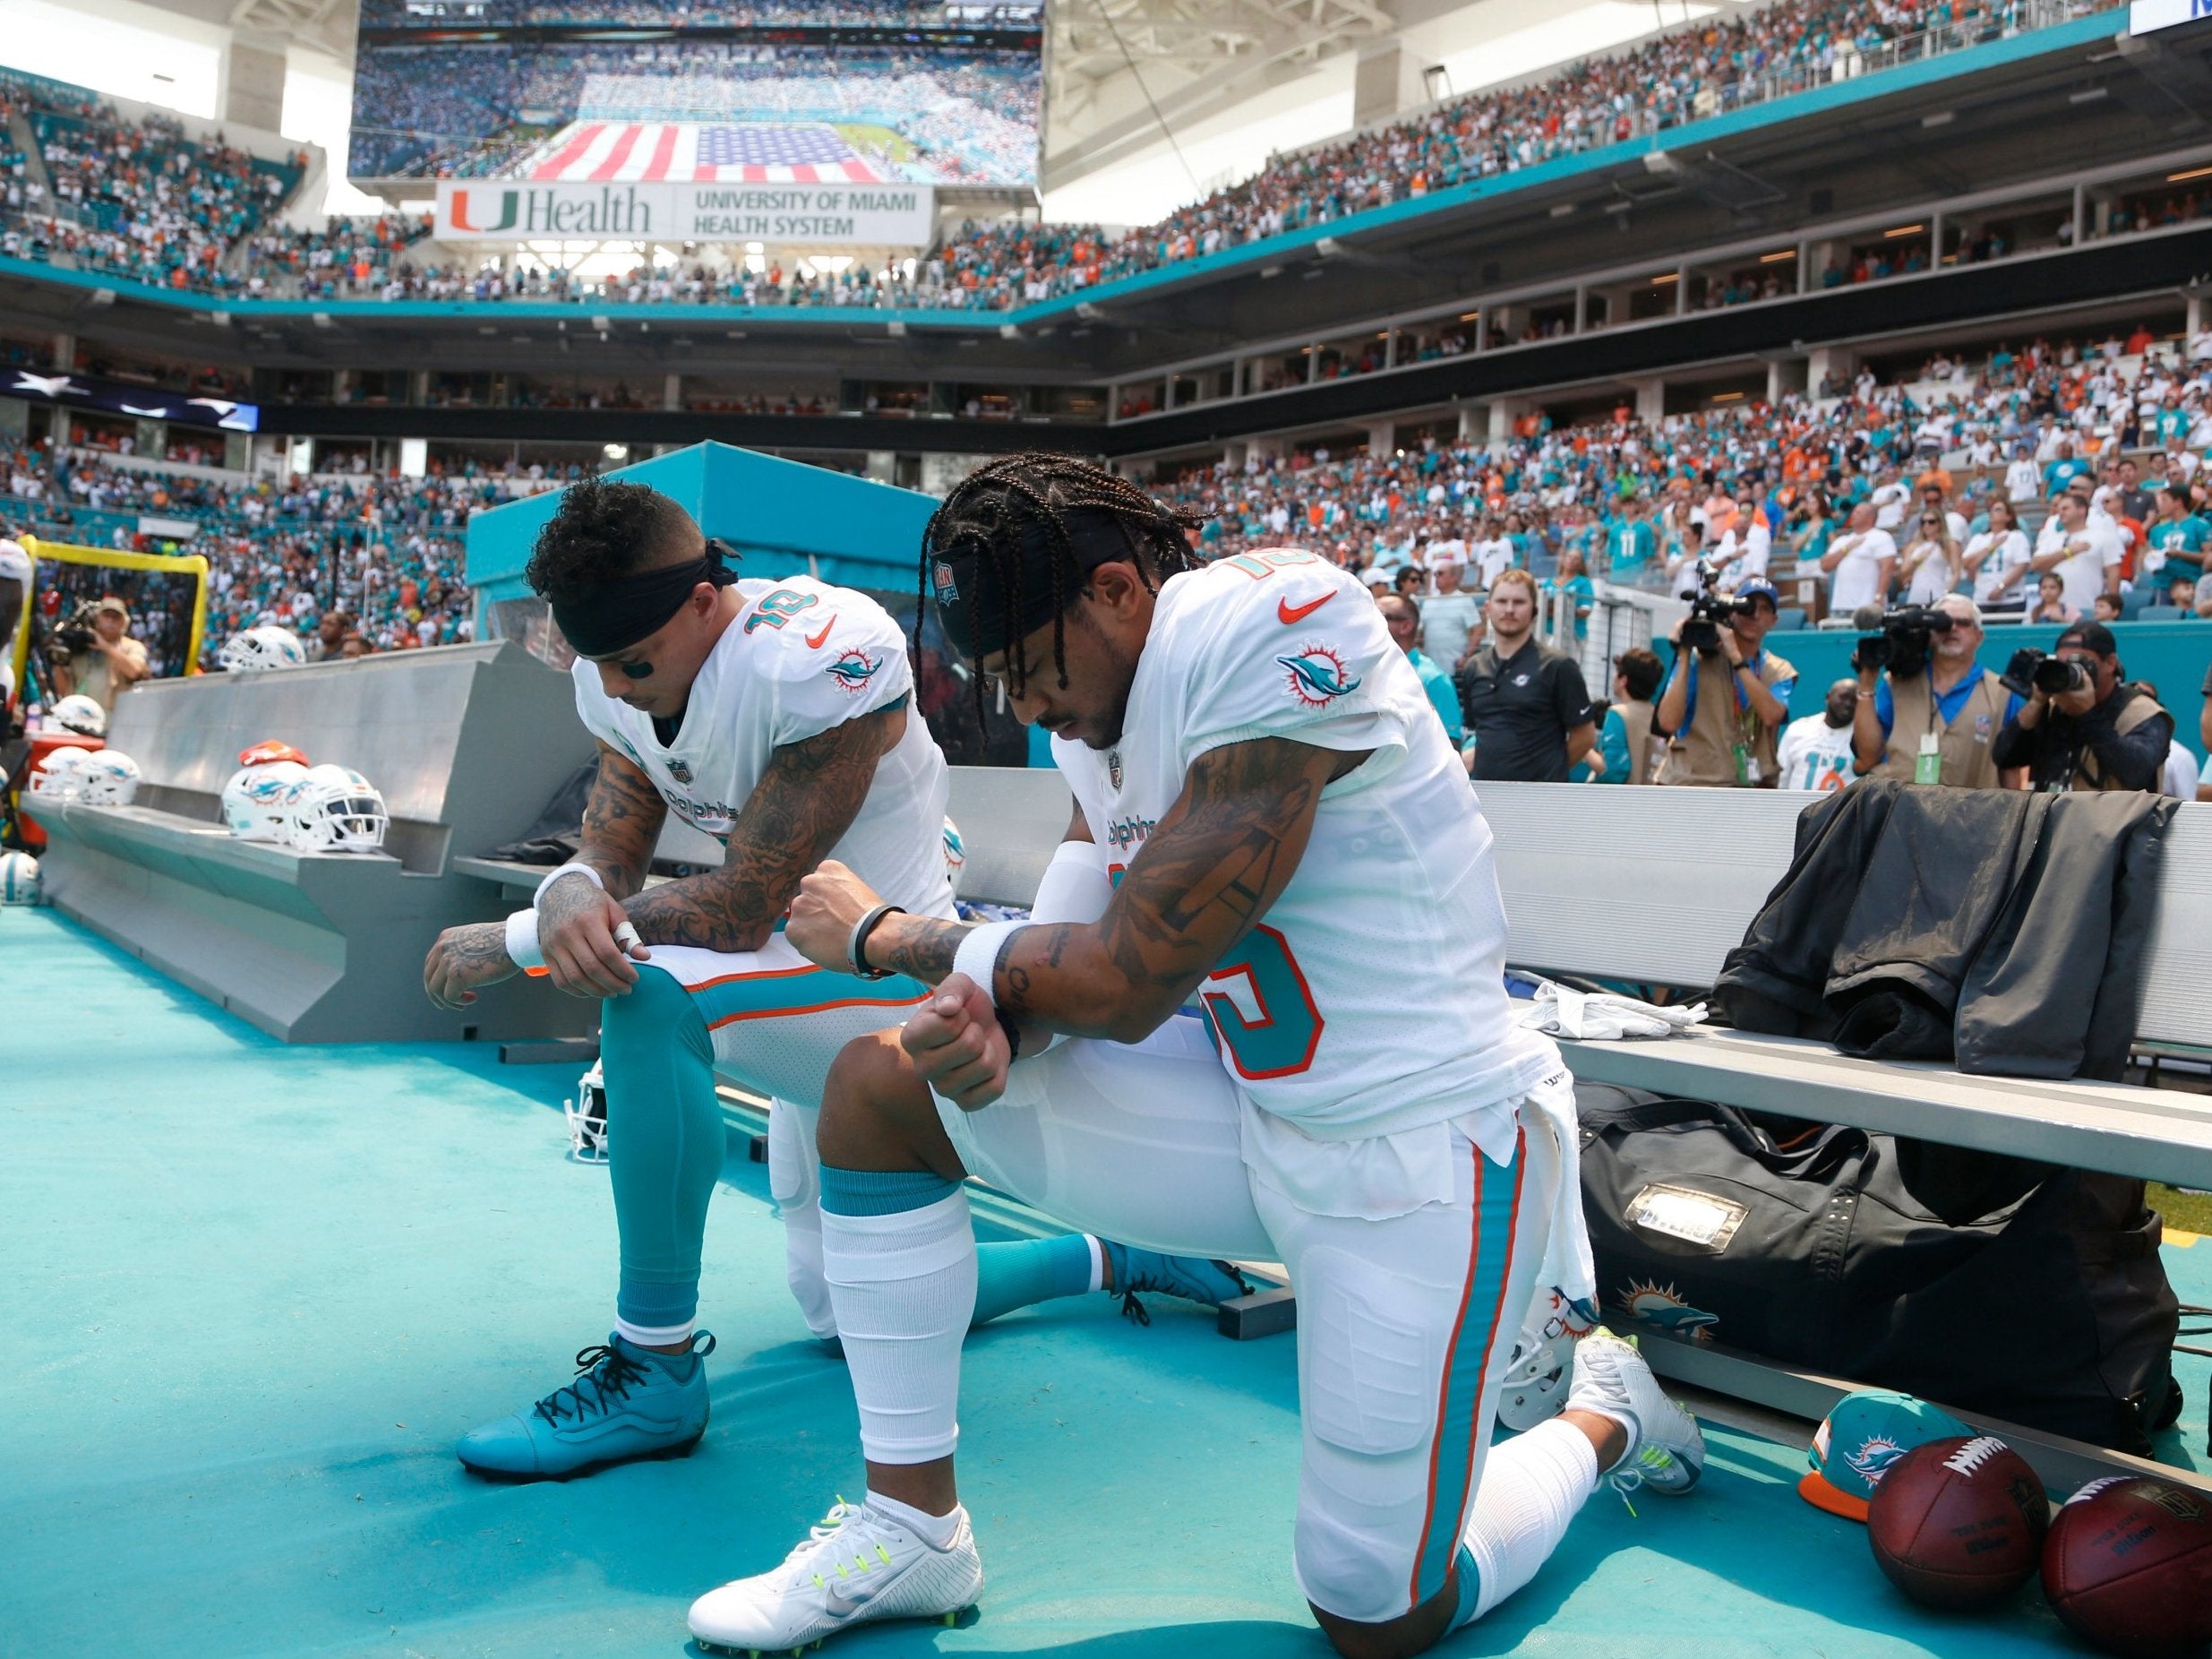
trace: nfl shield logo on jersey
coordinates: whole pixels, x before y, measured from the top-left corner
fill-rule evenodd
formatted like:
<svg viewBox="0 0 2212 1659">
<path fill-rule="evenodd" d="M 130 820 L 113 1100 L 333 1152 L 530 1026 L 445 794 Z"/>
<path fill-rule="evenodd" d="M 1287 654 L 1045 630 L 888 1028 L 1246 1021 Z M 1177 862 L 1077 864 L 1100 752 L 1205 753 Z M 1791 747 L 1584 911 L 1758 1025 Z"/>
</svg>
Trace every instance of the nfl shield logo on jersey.
<svg viewBox="0 0 2212 1659">
<path fill-rule="evenodd" d="M 681 759 L 670 758 L 666 763 L 667 769 L 672 778 L 679 784 L 688 786 L 693 781 L 693 774 L 688 763 Z"/>
<path fill-rule="evenodd" d="M 936 599 L 940 604 L 950 604 L 957 601 L 958 594 L 952 567 L 947 561 L 940 560 L 933 563 L 932 579 Z"/>
</svg>

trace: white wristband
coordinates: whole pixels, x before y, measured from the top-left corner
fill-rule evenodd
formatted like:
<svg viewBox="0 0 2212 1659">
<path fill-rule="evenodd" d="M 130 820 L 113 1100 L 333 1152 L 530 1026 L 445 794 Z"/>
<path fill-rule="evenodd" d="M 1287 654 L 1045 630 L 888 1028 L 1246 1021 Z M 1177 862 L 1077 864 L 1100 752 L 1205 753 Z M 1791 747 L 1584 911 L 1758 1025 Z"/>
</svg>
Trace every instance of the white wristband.
<svg viewBox="0 0 2212 1659">
<path fill-rule="evenodd" d="M 1061 843 L 1039 883 L 1031 908 L 1031 921 L 1037 923 L 1095 923 L 1104 915 L 1113 891 L 1105 850 L 1087 842 L 1069 841 Z"/>
<path fill-rule="evenodd" d="M 547 890 L 554 882 L 570 873 L 579 873 L 587 878 L 593 885 L 603 892 L 606 890 L 604 879 L 596 869 L 584 863 L 572 861 L 557 868 L 544 878 L 534 893 L 532 903 L 533 909 L 541 903 Z"/>
<path fill-rule="evenodd" d="M 510 958 L 519 967 L 526 969 L 545 967 L 544 958 L 539 945 L 536 911 L 533 908 L 527 908 L 511 913 L 505 923 L 505 947 Z"/>
<path fill-rule="evenodd" d="M 1009 936 L 1033 924 L 1025 920 L 987 923 L 973 928 L 965 936 L 956 950 L 952 970 L 966 976 L 977 984 L 995 1007 L 993 980 L 998 959 Z"/>
</svg>

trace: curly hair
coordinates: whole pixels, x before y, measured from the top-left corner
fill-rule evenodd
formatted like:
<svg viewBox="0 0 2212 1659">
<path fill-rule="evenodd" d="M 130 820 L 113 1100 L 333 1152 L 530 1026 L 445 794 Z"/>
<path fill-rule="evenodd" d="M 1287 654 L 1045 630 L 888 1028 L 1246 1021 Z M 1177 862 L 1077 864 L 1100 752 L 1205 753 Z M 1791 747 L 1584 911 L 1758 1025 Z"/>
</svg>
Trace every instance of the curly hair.
<svg viewBox="0 0 2212 1659">
<path fill-rule="evenodd" d="M 690 514 L 673 498 L 639 483 L 587 478 L 568 486 L 554 514 L 540 530 L 524 573 L 535 592 L 550 600 L 571 601 L 622 577 L 697 556 L 703 539 Z"/>
<path fill-rule="evenodd" d="M 922 620 L 930 601 L 932 564 L 939 558 L 973 556 L 988 562 L 1008 617 L 1023 615 L 1029 557 L 1041 541 L 1047 558 L 1053 610 L 1053 662 L 1060 688 L 1068 686 L 1065 658 L 1065 606 L 1090 585 L 1085 566 L 1078 557 L 1077 542 L 1116 539 L 1148 589 L 1206 563 L 1192 549 L 1187 533 L 1204 524 L 1205 516 L 1168 506 L 1108 469 L 1065 454 L 1027 451 L 995 460 L 972 473 L 950 492 L 924 530 L 920 562 L 920 601 L 913 640 L 918 671 Z M 1030 672 L 1023 639 L 1009 640 L 1005 679 L 1018 695 Z M 978 717 L 982 715 L 982 679 L 974 682 Z"/>
</svg>

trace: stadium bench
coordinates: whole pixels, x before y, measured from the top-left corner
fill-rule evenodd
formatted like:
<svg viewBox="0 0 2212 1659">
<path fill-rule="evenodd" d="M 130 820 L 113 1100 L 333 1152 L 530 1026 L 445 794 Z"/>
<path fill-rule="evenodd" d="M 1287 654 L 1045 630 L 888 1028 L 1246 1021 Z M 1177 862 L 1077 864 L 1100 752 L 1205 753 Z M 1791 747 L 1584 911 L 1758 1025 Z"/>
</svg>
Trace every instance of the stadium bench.
<svg viewBox="0 0 2212 1659">
<path fill-rule="evenodd" d="M 497 845 L 526 831 L 561 781 L 589 755 L 589 739 L 575 724 L 568 683 L 511 643 L 484 643 L 328 664 L 255 675 L 208 675 L 145 683 L 118 701 L 108 742 L 140 763 L 144 780 L 132 807 L 33 804 L 50 841 L 41 866 L 46 891 L 57 908 L 212 1001 L 287 1041 L 454 1040 L 484 1028 L 520 1036 L 577 1036 L 590 1027 L 589 1006 L 496 985 L 466 1011 L 435 1009 L 420 989 L 422 956 L 441 928 L 502 915 L 495 890 L 456 868 L 452 847 Z M 272 737 L 361 772 L 382 794 L 392 819 L 382 855 L 306 855 L 231 838 L 219 822 L 219 794 L 244 747 Z"/>
</svg>

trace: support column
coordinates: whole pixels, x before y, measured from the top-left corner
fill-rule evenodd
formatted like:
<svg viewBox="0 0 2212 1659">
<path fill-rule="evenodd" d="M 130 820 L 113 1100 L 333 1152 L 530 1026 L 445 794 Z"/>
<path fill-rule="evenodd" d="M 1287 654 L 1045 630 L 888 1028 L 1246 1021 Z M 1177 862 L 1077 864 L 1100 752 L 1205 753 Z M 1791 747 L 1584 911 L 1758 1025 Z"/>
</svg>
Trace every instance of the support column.
<svg viewBox="0 0 2212 1659">
<path fill-rule="evenodd" d="M 1654 376 L 1634 379 L 1630 383 L 1634 392 L 1636 416 L 1648 425 L 1657 425 L 1664 417 L 1665 383 L 1662 377 Z"/>
<path fill-rule="evenodd" d="M 1285 440 L 1280 436 L 1255 436 L 1247 442 L 1247 459 L 1259 460 L 1263 465 L 1280 462 L 1285 454 Z"/>
<path fill-rule="evenodd" d="M 671 372 L 664 376 L 662 407 L 664 410 L 680 410 L 683 408 L 682 393 L 682 375 Z"/>
<path fill-rule="evenodd" d="M 287 60 L 283 46 L 233 38 L 224 57 L 219 105 L 224 120 L 271 132 L 280 131 Z"/>
<path fill-rule="evenodd" d="M 1807 360 L 1807 388 L 1817 395 L 1822 385 L 1831 375 L 1840 379 L 1848 379 L 1856 373 L 1857 363 L 1856 354 L 1846 347 L 1830 346 L 1813 348 Z"/>
<path fill-rule="evenodd" d="M 50 367 L 54 372 L 66 374 L 75 372 L 76 340 L 73 332 L 56 331 L 51 338 L 51 357 Z"/>
<path fill-rule="evenodd" d="M 1459 407 L 1457 441 L 1460 445 L 1466 446 L 1487 443 L 1488 434 L 1488 408 L 1486 405 L 1470 404 Z"/>
<path fill-rule="evenodd" d="M 1388 459 L 1393 454 L 1395 447 L 1394 434 L 1395 431 L 1394 421 L 1370 422 L 1367 427 L 1367 454 L 1374 459 Z"/>
<path fill-rule="evenodd" d="M 2183 360 L 2187 360 L 2187 343 L 2204 329 L 2205 322 L 2205 308 L 2202 296 L 2192 293 L 2185 296 L 2185 316 Z"/>
</svg>

